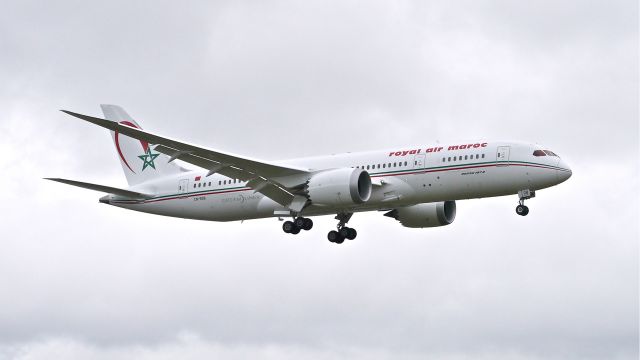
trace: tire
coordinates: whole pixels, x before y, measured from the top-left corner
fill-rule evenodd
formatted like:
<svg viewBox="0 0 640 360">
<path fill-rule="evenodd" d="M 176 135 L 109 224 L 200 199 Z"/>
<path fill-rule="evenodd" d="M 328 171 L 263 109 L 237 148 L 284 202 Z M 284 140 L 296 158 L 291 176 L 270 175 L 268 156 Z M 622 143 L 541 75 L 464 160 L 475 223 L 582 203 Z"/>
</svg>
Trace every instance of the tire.
<svg viewBox="0 0 640 360">
<path fill-rule="evenodd" d="M 348 228 L 348 235 L 347 233 L 346 239 L 350 240 L 354 240 L 355 239 L 357 235 L 357 231 L 356 230 L 352 228 Z"/>
<path fill-rule="evenodd" d="M 516 208 L 516 213 L 521 216 L 524 216 L 525 209 L 524 205 L 518 205 Z"/>
<path fill-rule="evenodd" d="M 291 231 L 291 234 L 295 234 L 293 235 L 300 233 L 301 229 L 299 227 L 295 226 L 294 227 Z"/>
<path fill-rule="evenodd" d="M 286 233 L 292 233 L 293 229 L 297 228 L 296 227 L 294 223 L 290 221 L 285 221 L 282 226 L 283 231 Z"/>
<path fill-rule="evenodd" d="M 295 219 L 294 224 L 299 228 L 304 228 L 305 220 L 305 218 L 301 217 L 299 217 Z"/>
<path fill-rule="evenodd" d="M 524 213 L 521 215 L 524 216 L 528 215 L 529 211 L 529 208 L 526 206 L 524 206 Z"/>
<path fill-rule="evenodd" d="M 307 218 L 304 219 L 304 225 L 303 223 L 302 229 L 306 230 L 307 231 L 312 229 L 313 225 L 313 221 L 311 219 Z"/>
<path fill-rule="evenodd" d="M 347 227 L 342 227 L 339 231 L 340 236 L 343 238 L 347 238 L 349 234 L 349 228 Z"/>
<path fill-rule="evenodd" d="M 339 243 L 338 241 L 341 237 L 339 233 L 336 231 L 333 230 L 329 232 L 327 236 L 328 240 L 333 243 Z"/>
</svg>

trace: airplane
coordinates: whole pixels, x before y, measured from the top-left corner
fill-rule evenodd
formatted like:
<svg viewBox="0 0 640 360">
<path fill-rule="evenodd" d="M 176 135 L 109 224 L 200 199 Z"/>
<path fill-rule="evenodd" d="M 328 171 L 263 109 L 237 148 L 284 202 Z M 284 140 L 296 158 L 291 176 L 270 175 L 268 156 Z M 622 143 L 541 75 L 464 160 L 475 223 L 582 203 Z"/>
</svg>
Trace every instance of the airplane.
<svg viewBox="0 0 640 360">
<path fill-rule="evenodd" d="M 571 177 L 572 170 L 556 153 L 535 144 L 499 141 L 480 141 L 410 146 L 376 151 L 349 153 L 274 161 L 265 161 L 199 146 L 146 131 L 120 106 L 102 104 L 104 119 L 62 110 L 66 114 L 110 130 L 129 187 L 125 189 L 59 178 L 45 179 L 109 194 L 99 199 L 101 203 L 141 212 L 181 218 L 214 221 L 234 221 L 264 218 L 292 219 L 282 223 L 284 233 L 295 234 L 312 229 L 314 216 L 333 215 L 338 222 L 336 229 L 328 232 L 327 239 L 336 245 L 356 238 L 358 232 L 347 225 L 354 212 L 381 211 L 407 228 L 424 228 L 450 225 L 456 217 L 456 200 L 518 195 L 517 215 L 525 216 L 530 212 L 524 201 L 536 196 L 536 191 L 562 183 Z M 175 159 L 196 166 L 199 170 L 188 170 L 178 164 Z"/>
</svg>

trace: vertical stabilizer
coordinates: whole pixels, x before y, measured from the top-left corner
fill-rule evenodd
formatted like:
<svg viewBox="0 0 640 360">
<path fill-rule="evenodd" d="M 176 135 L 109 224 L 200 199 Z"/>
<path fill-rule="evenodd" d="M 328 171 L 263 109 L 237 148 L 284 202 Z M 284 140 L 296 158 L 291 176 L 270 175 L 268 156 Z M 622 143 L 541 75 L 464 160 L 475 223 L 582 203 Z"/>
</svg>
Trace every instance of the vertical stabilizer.
<svg viewBox="0 0 640 360">
<path fill-rule="evenodd" d="M 151 145 L 146 142 L 131 138 L 112 131 L 111 133 L 116 149 L 119 158 L 128 183 L 131 186 L 135 185 L 164 176 L 180 173 L 182 169 L 174 163 L 169 163 L 169 157 L 153 150 Z M 116 105 L 108 105 L 102 104 L 101 107 L 106 119 L 118 122 L 125 125 L 141 129 L 140 125 L 122 108 Z"/>
</svg>

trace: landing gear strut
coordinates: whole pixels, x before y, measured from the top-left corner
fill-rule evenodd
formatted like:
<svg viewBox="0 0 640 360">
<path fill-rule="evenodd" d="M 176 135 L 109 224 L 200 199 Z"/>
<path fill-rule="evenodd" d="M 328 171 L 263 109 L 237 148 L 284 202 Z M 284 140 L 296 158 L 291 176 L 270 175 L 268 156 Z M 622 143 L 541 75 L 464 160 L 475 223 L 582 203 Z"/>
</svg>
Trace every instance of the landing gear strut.
<svg viewBox="0 0 640 360">
<path fill-rule="evenodd" d="M 282 226 L 284 233 L 297 234 L 302 230 L 309 231 L 313 226 L 313 222 L 310 218 L 298 217 L 291 221 L 285 221 Z"/>
<path fill-rule="evenodd" d="M 521 216 L 525 216 L 529 213 L 529 209 L 524 203 L 525 200 L 535 197 L 535 191 L 533 191 L 526 189 L 528 190 L 522 190 L 518 192 L 519 201 L 519 205 L 516 208 L 516 213 Z"/>
<path fill-rule="evenodd" d="M 327 237 L 329 241 L 334 243 L 341 244 L 343 243 L 345 239 L 351 240 L 355 239 L 357 235 L 357 231 L 355 229 L 347 227 L 346 224 L 350 219 L 353 213 L 340 213 L 334 218 L 339 221 L 337 227 L 337 231 L 333 230 L 328 233 Z"/>
</svg>

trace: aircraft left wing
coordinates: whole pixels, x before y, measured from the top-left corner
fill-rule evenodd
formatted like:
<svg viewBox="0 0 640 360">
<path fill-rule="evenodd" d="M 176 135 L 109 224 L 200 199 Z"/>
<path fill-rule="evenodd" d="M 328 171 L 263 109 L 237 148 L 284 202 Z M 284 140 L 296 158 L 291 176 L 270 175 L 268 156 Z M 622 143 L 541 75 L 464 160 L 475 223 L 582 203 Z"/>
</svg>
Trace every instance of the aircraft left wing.
<svg viewBox="0 0 640 360">
<path fill-rule="evenodd" d="M 70 111 L 60 110 L 65 113 L 102 127 L 136 139 L 145 141 L 151 144 L 156 144 L 154 150 L 170 156 L 170 161 L 178 159 L 208 170 L 207 176 L 218 173 L 231 178 L 236 178 L 247 182 L 247 186 L 259 192 L 286 207 L 298 212 L 306 205 L 306 197 L 296 193 L 305 183 L 311 175 L 310 170 L 288 166 L 284 166 L 250 158 L 210 149 L 158 135 L 113 121 L 76 113 Z"/>
<path fill-rule="evenodd" d="M 123 189 L 102 185 L 71 180 L 58 178 L 45 178 L 45 179 L 79 187 L 92 190 L 103 192 L 137 200 L 143 200 L 148 199 L 153 197 L 153 195 L 141 193 Z"/>
</svg>

